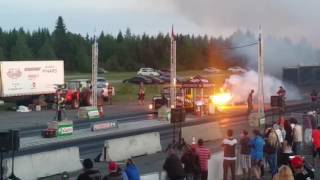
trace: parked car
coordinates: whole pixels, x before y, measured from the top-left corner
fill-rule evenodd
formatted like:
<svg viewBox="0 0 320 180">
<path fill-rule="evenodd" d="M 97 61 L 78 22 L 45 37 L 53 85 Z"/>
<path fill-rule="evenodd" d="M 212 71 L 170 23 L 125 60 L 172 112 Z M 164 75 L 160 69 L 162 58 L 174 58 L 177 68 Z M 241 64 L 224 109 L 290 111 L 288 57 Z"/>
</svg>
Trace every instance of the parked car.
<svg viewBox="0 0 320 180">
<path fill-rule="evenodd" d="M 221 72 L 221 70 L 213 67 L 206 67 L 208 68 L 204 68 L 203 72 L 204 71 L 208 73 L 217 73 Z"/>
<path fill-rule="evenodd" d="M 248 71 L 246 70 L 245 69 L 238 66 L 234 66 L 236 67 L 232 67 L 228 68 L 228 72 L 229 71 L 233 73 L 244 73 Z"/>
<path fill-rule="evenodd" d="M 169 78 L 171 73 L 170 70 L 162 69 L 160 70 L 158 70 L 158 71 L 161 77 L 162 76 L 169 76 Z"/>
<path fill-rule="evenodd" d="M 153 84 L 162 84 L 166 82 L 160 78 L 159 79 L 160 75 L 159 77 L 153 76 L 145 76 L 150 79 L 151 79 Z"/>
<path fill-rule="evenodd" d="M 134 76 L 136 77 L 131 77 L 133 78 L 123 80 L 123 83 L 129 83 L 140 84 L 142 82 L 145 84 L 152 84 L 152 80 L 144 76 Z"/>
<path fill-rule="evenodd" d="M 108 71 L 102 68 L 98 68 L 98 74 L 104 74 L 108 73 Z"/>
<path fill-rule="evenodd" d="M 170 76 L 162 75 L 161 75 L 158 77 L 166 83 L 170 83 Z"/>
<path fill-rule="evenodd" d="M 152 68 L 140 68 L 140 69 L 137 73 L 137 75 L 146 76 L 158 76 L 161 74 Z"/>
<path fill-rule="evenodd" d="M 100 94 L 101 94 L 101 91 L 104 99 L 107 99 L 108 95 L 108 87 L 109 83 L 104 78 L 98 77 L 97 82 L 97 93 Z"/>
</svg>

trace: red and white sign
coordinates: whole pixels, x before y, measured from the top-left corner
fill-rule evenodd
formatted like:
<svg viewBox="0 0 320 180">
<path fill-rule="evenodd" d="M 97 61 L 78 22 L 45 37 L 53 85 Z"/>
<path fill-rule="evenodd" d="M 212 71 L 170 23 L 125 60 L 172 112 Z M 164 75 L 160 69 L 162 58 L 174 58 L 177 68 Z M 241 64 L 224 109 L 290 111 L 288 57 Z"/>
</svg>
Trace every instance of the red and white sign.
<svg viewBox="0 0 320 180">
<path fill-rule="evenodd" d="M 64 61 L 0 61 L 1 73 L 1 97 L 5 97 L 26 95 L 49 94 L 53 93 L 57 90 L 55 88 L 56 84 L 64 84 Z"/>
</svg>

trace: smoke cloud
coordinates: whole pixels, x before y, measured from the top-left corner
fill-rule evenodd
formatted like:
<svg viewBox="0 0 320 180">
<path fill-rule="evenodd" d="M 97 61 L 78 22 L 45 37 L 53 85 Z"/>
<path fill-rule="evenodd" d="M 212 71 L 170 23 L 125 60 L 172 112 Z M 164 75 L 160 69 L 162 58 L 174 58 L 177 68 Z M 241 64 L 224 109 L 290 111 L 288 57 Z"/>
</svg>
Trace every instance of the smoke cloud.
<svg viewBox="0 0 320 180">
<path fill-rule="evenodd" d="M 320 45 L 320 38 L 315 30 L 320 28 L 318 21 L 319 14 L 318 7 L 320 7 L 320 1 L 316 0 L 301 1 L 301 0 L 239 0 L 203 0 L 199 1 L 191 0 L 174 0 L 173 3 L 177 10 L 179 12 L 198 25 L 208 30 L 209 34 L 216 34 L 218 32 L 233 32 L 237 29 L 257 31 L 259 25 L 261 25 L 266 33 L 273 36 L 284 37 L 290 37 L 291 39 L 298 40 L 304 37 Z"/>
<path fill-rule="evenodd" d="M 189 0 L 174 0 L 173 3 L 177 10 L 188 19 L 204 29 L 210 35 L 219 36 L 223 35 L 227 38 L 230 34 L 230 39 L 233 45 L 236 46 L 257 41 L 258 37 L 257 32 L 260 24 L 263 30 L 264 46 L 265 73 L 280 78 L 282 77 L 282 68 L 287 66 L 308 65 L 315 65 L 320 63 L 320 50 L 314 47 L 320 47 L 320 37 L 317 31 L 320 27 L 318 22 L 320 1 L 316 0 L 301 1 L 299 0 L 235 0 L 203 0 L 199 1 Z M 244 48 L 231 52 L 246 58 L 248 62 L 247 67 L 251 69 L 257 69 L 257 46 L 254 47 Z"/>
<path fill-rule="evenodd" d="M 240 75 L 241 74 L 231 75 L 227 80 L 226 78 L 225 84 L 224 86 L 228 88 L 230 90 L 233 97 L 233 102 L 237 103 L 246 102 L 246 100 L 251 89 L 255 90 L 255 99 L 257 100 L 256 96 L 258 91 L 257 86 L 258 88 L 258 73 L 255 71 L 251 70 L 247 72 Z M 270 96 L 275 95 L 278 90 L 280 86 L 282 86 L 286 89 L 287 95 L 287 99 L 290 100 L 301 100 L 302 98 L 299 91 L 295 86 L 288 84 L 284 83 L 280 80 L 274 77 L 265 74 L 264 79 L 264 96 L 265 102 L 270 102 Z"/>
</svg>

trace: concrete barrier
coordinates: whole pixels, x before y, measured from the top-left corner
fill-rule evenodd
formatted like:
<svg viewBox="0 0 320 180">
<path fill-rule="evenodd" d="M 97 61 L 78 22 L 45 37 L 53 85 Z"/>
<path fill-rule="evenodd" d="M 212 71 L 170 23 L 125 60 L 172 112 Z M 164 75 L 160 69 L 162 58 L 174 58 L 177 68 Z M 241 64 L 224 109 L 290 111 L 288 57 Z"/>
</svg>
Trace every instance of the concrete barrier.
<svg viewBox="0 0 320 180">
<path fill-rule="evenodd" d="M 140 180 L 159 180 L 160 178 L 160 174 L 158 173 L 149 173 L 151 174 L 147 174 L 141 175 Z"/>
<path fill-rule="evenodd" d="M 70 172 L 79 171 L 82 167 L 80 160 L 79 151 L 79 147 L 71 147 L 57 150 L 44 152 L 16 157 L 14 163 L 15 167 L 14 168 L 15 175 L 21 179 L 30 180 L 35 180 L 39 178 L 54 175 L 65 171 Z M 6 173 L 6 177 L 10 176 L 11 170 L 11 159 L 6 159 L 5 162 L 6 167 L 8 170 Z"/>
<path fill-rule="evenodd" d="M 212 154 L 210 159 L 208 163 L 208 180 L 222 180 L 223 178 L 223 152 L 221 151 Z"/>
<path fill-rule="evenodd" d="M 211 122 L 213 123 L 208 123 L 196 125 L 194 126 L 182 127 L 182 136 L 188 144 L 191 144 L 192 142 L 192 138 L 194 137 L 197 139 L 202 138 L 204 141 L 221 139 L 222 137 L 222 133 L 218 122 Z"/>
<path fill-rule="evenodd" d="M 153 154 L 158 152 L 162 150 L 162 148 L 160 142 L 160 136 L 159 132 L 152 132 L 154 133 L 149 133 L 132 136 L 121 138 L 106 140 L 105 143 L 100 160 L 104 160 L 108 161 L 110 160 L 117 161 L 121 161 L 132 157 L 144 155 L 149 154 Z"/>
</svg>

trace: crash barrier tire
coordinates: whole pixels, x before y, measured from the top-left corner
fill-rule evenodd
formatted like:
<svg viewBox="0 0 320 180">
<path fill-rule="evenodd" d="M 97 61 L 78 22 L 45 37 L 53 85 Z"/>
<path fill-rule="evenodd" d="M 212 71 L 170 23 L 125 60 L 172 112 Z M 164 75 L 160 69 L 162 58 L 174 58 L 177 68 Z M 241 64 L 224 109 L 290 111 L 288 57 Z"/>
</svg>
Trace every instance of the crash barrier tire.
<svg viewBox="0 0 320 180">
<path fill-rule="evenodd" d="M 211 123 L 206 123 L 192 126 L 184 127 L 183 126 L 181 130 L 182 132 L 182 138 L 189 144 L 193 143 L 193 138 L 198 139 L 200 138 L 204 140 L 205 141 L 221 139 L 222 138 L 222 134 L 221 129 L 218 122 L 209 122 Z"/>
<path fill-rule="evenodd" d="M 14 159 L 14 171 L 15 175 L 21 179 L 30 180 L 36 180 L 39 178 L 53 175 L 61 173 L 66 171 L 71 172 L 77 171 L 83 169 L 80 161 L 79 148 L 77 147 L 71 147 L 52 151 L 49 151 L 28 155 L 19 156 Z M 6 177 L 10 176 L 11 172 L 11 159 L 5 159 L 5 167 L 8 171 L 4 173 Z"/>
<path fill-rule="evenodd" d="M 162 149 L 160 141 L 160 136 L 159 132 L 151 132 L 153 133 L 148 133 L 137 135 L 120 138 L 113 139 L 107 140 L 105 142 L 104 149 L 103 147 L 101 158 L 100 156 L 100 161 L 120 161 L 133 157 L 144 155 L 153 154 L 161 151 Z"/>
</svg>

